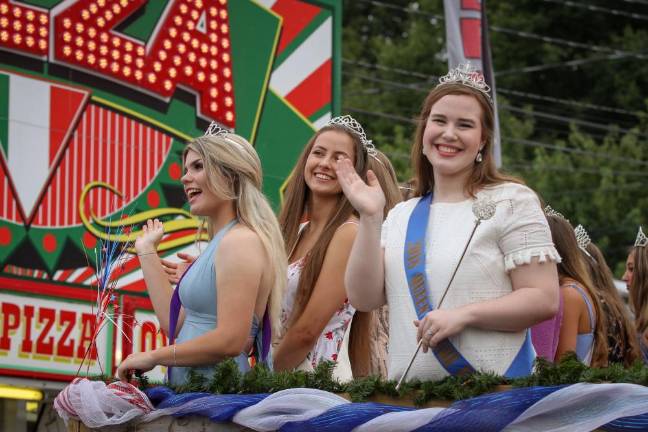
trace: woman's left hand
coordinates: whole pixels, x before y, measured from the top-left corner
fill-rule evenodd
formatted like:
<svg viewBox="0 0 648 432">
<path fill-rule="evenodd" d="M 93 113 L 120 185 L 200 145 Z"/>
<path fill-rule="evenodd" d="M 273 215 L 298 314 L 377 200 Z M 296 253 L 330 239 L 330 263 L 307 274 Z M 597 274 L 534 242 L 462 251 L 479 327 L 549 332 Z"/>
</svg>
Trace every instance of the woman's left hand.
<svg viewBox="0 0 648 432">
<path fill-rule="evenodd" d="M 446 310 L 435 310 L 428 312 L 422 320 L 414 320 L 414 324 L 417 328 L 417 341 L 422 340 L 422 344 L 423 352 L 426 353 L 429 348 L 433 348 L 441 341 L 457 334 L 464 330 L 468 322 L 466 313 L 461 309 L 450 309 Z"/>
<path fill-rule="evenodd" d="M 152 369 L 157 365 L 152 356 L 152 352 L 145 352 L 139 353 L 130 354 L 126 359 L 122 361 L 117 370 L 116 374 L 118 379 L 122 381 L 128 381 L 130 374 L 129 372 L 133 371 L 146 372 Z"/>
</svg>

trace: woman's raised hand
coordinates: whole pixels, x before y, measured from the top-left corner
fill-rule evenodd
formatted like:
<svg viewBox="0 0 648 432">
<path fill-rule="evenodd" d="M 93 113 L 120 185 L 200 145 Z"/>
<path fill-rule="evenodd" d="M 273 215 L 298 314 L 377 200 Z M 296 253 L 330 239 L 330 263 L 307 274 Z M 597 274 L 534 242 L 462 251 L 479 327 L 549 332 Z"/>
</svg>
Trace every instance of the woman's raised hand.
<svg viewBox="0 0 648 432">
<path fill-rule="evenodd" d="M 157 247 L 163 237 L 164 231 L 163 224 L 157 219 L 152 220 L 148 219 L 146 224 L 142 226 L 141 234 L 138 236 L 135 242 L 135 249 L 140 254 L 145 253 L 149 253 L 157 251 Z"/>
<path fill-rule="evenodd" d="M 338 180 L 346 197 L 361 216 L 374 216 L 378 215 L 382 219 L 383 214 L 386 201 L 379 182 L 373 171 L 368 170 L 367 175 L 368 183 L 365 183 L 355 170 L 350 160 L 346 158 L 338 159 L 335 169 Z"/>
</svg>

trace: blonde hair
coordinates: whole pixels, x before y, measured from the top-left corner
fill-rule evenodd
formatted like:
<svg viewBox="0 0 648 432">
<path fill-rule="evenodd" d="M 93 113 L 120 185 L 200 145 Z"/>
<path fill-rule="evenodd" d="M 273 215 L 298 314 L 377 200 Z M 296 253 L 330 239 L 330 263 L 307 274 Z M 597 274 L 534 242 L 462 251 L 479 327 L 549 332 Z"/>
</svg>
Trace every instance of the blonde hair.
<svg viewBox="0 0 648 432">
<path fill-rule="evenodd" d="M 259 236 L 270 264 L 272 286 L 267 303 L 271 321 L 273 340 L 279 333 L 282 298 L 286 285 L 286 276 L 287 260 L 281 231 L 273 210 L 262 192 L 262 174 L 261 163 L 255 149 L 243 138 L 234 134 L 227 133 L 218 135 L 200 137 L 189 142 L 183 153 L 183 161 L 189 151 L 194 151 L 201 156 L 210 191 L 219 197 L 234 201 L 239 222 L 249 228 Z M 208 221 L 208 232 L 210 239 L 214 234 L 210 221 Z"/>
<path fill-rule="evenodd" d="M 329 125 L 320 129 L 309 141 L 302 152 L 294 168 L 286 189 L 285 200 L 279 218 L 287 252 L 293 251 L 299 240 L 299 227 L 307 208 L 310 191 L 304 179 L 304 171 L 307 159 L 318 137 L 326 131 L 336 131 L 346 133 L 352 140 L 354 144 L 355 171 L 366 181 L 367 159 L 367 152 L 358 136 L 342 126 L 336 125 Z M 340 192 L 337 197 L 336 210 L 329 219 L 322 233 L 309 253 L 300 276 L 292 312 L 289 321 L 289 325 L 293 325 L 303 312 L 311 296 L 316 282 L 319 276 L 328 247 L 337 229 L 353 215 L 356 214 L 354 209 L 344 194 Z M 368 335 L 371 322 L 371 314 L 356 311 L 351 324 L 349 346 L 349 355 L 354 377 L 368 375 L 370 359 Z"/>
<path fill-rule="evenodd" d="M 494 128 L 494 109 L 482 92 L 466 85 L 460 84 L 442 84 L 431 90 L 424 102 L 418 119 L 414 142 L 411 152 L 411 158 L 415 180 L 415 190 L 412 196 L 422 196 L 434 189 L 434 170 L 431 164 L 423 154 L 423 136 L 432 107 L 437 102 L 443 97 L 449 95 L 464 95 L 474 97 L 480 106 L 482 111 L 481 121 L 484 145 L 481 151 L 483 160 L 475 165 L 464 189 L 473 197 L 478 190 L 485 186 L 499 184 L 505 182 L 524 183 L 519 179 L 504 175 L 497 170 L 492 152 Z"/>
</svg>

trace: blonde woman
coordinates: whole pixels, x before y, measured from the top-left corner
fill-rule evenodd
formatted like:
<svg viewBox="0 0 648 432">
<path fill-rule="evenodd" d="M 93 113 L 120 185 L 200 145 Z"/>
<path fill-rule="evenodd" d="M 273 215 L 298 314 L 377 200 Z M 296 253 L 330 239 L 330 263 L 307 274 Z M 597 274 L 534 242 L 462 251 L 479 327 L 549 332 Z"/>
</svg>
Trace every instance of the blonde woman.
<svg viewBox="0 0 648 432">
<path fill-rule="evenodd" d="M 129 355 L 118 367 L 117 376 L 125 380 L 131 370 L 147 371 L 158 365 L 170 366 L 170 384 L 177 385 L 186 383 L 189 367 L 206 376 L 213 370 L 211 366 L 226 358 L 233 358 L 243 372 L 249 369 L 248 356 L 253 351 L 261 362 L 269 360 L 270 334 L 279 328 L 279 315 L 285 282 L 286 257 L 280 230 L 272 209 L 261 192 L 262 182 L 261 164 L 253 147 L 242 137 L 224 131 L 212 125 L 205 136 L 190 141 L 183 153 L 184 174 L 182 180 L 192 214 L 205 218 L 210 239 L 209 244 L 187 271 L 174 292 L 156 250 L 164 232 L 163 223 L 149 219 L 135 245 L 150 298 L 162 328 L 170 335 L 171 345 L 153 351 Z"/>
</svg>

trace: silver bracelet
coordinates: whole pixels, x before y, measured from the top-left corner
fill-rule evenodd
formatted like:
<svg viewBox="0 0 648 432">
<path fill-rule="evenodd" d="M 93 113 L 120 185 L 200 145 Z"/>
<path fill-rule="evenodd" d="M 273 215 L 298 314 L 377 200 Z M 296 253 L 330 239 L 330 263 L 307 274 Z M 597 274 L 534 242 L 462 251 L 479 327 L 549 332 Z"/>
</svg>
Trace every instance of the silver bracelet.
<svg viewBox="0 0 648 432">
<path fill-rule="evenodd" d="M 137 253 L 137 256 L 143 256 L 148 255 L 157 254 L 157 251 L 152 251 L 154 252 Z"/>
<path fill-rule="evenodd" d="M 176 355 L 176 344 L 173 344 L 173 366 L 175 367 L 177 366 Z"/>
</svg>

